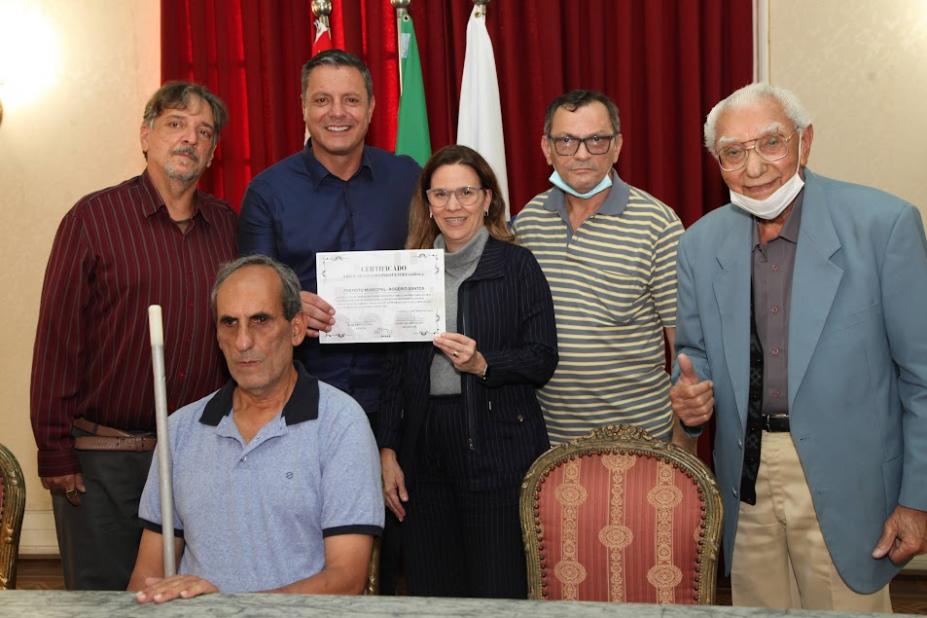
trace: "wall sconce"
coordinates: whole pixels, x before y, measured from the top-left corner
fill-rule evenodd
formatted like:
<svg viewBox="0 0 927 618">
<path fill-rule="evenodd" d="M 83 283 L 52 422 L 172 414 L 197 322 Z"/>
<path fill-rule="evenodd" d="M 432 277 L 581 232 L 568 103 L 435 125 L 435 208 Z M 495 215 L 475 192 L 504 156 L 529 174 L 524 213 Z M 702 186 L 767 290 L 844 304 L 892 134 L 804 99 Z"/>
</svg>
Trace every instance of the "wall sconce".
<svg viewBox="0 0 927 618">
<path fill-rule="evenodd" d="M 17 109 L 28 106 L 47 92 L 56 82 L 60 68 L 59 39 L 49 18 L 43 13 L 41 5 L 15 0 L 11 2 L 0 1 L 0 124 L 2 120 L 4 108 L 14 116 Z"/>
</svg>

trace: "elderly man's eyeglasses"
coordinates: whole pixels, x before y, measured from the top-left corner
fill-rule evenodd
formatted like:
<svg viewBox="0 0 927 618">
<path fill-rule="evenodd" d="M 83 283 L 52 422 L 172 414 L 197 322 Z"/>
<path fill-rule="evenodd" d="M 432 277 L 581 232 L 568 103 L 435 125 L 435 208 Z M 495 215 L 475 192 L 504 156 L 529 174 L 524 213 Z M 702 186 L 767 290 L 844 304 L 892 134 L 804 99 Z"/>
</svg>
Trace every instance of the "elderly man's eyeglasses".
<svg viewBox="0 0 927 618">
<path fill-rule="evenodd" d="M 554 150 L 558 155 L 565 156 L 573 156 L 578 152 L 580 144 L 585 145 L 586 149 L 590 155 L 602 155 L 608 152 L 617 134 L 608 134 L 604 135 L 594 135 L 582 138 L 569 135 L 559 136 L 548 135 L 548 140 L 552 143 Z"/>
<path fill-rule="evenodd" d="M 768 135 L 746 142 L 728 144 L 721 147 L 718 152 L 718 159 L 721 169 L 728 172 L 737 171 L 745 167 L 747 162 L 749 151 L 754 150 L 761 159 L 771 163 L 785 158 L 788 153 L 788 144 L 798 131 L 796 130 L 786 137 L 778 133 Z"/>
<path fill-rule="evenodd" d="M 483 188 L 471 186 L 465 186 L 454 189 L 436 188 L 428 189 L 426 193 L 429 204 L 434 208 L 443 208 L 447 206 L 452 195 L 456 198 L 458 204 L 465 207 L 472 206 L 479 201 Z"/>
</svg>

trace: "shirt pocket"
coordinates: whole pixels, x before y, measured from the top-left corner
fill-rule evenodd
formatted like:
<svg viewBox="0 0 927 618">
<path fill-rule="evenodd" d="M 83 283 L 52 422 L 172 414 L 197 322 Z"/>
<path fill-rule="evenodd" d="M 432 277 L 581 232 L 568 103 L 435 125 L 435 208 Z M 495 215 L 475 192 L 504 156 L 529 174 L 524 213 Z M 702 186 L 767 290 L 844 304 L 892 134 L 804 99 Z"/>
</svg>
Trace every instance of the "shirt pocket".
<svg viewBox="0 0 927 618">
<path fill-rule="evenodd" d="M 599 261 L 582 260 L 581 265 L 585 275 L 577 284 L 583 286 L 588 293 L 586 301 L 593 304 L 591 316 L 600 318 L 609 323 L 618 324 L 632 323 L 645 307 L 646 301 L 646 290 L 644 276 L 634 265 L 611 264 L 607 265 Z"/>
</svg>

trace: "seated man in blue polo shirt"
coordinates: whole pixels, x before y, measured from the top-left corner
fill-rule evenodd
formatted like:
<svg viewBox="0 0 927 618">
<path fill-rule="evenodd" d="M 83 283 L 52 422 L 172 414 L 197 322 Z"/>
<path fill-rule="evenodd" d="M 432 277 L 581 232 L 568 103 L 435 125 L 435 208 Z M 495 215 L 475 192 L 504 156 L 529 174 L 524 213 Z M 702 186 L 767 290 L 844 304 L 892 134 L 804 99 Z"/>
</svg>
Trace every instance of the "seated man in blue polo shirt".
<svg viewBox="0 0 927 618">
<path fill-rule="evenodd" d="M 169 419 L 178 576 L 163 578 L 160 496 L 157 456 L 153 462 L 138 512 L 145 528 L 129 586 L 140 603 L 160 602 L 214 592 L 359 593 L 363 590 L 374 536 L 381 533 L 384 514 L 378 454 L 369 424 L 361 407 L 350 396 L 310 376 L 293 357 L 293 350 L 306 336 L 306 319 L 301 310 L 299 281 L 291 269 L 265 256 L 252 255 L 227 264 L 219 272 L 211 295 L 218 340 L 233 380 L 219 391 L 174 413 Z"/>
</svg>

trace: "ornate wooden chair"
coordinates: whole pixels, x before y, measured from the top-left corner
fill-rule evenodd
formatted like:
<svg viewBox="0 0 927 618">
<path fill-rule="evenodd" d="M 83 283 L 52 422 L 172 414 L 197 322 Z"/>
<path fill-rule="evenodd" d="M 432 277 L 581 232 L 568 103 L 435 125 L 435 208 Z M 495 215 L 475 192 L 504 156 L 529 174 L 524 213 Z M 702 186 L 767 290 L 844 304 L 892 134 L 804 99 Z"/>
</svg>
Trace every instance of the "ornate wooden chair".
<svg viewBox="0 0 927 618">
<path fill-rule="evenodd" d="M 368 570 L 366 584 L 363 593 L 365 595 L 378 595 L 380 586 L 379 575 L 379 566 L 381 550 L 381 537 L 375 537 L 371 553 L 371 557 L 368 566 Z"/>
<path fill-rule="evenodd" d="M 21 469 L 15 457 L 7 448 L 0 444 L 0 590 L 15 588 L 16 578 L 16 565 L 25 504 L 25 483 Z"/>
<path fill-rule="evenodd" d="M 600 428 L 587 436 L 551 449 L 539 457 L 527 472 L 521 491 L 521 521 L 527 556 L 529 598 L 685 604 L 708 604 L 713 603 L 722 513 L 721 497 L 712 474 L 696 457 L 675 446 L 656 439 L 638 427 L 620 426 Z"/>
</svg>

